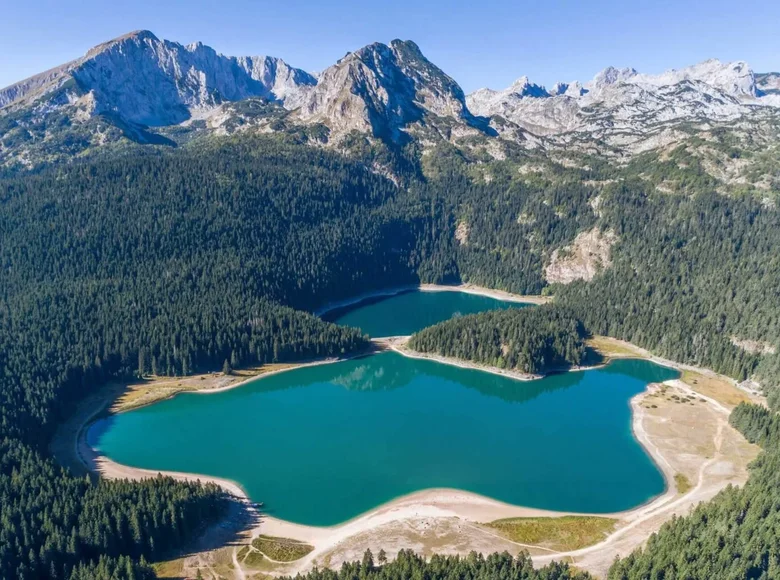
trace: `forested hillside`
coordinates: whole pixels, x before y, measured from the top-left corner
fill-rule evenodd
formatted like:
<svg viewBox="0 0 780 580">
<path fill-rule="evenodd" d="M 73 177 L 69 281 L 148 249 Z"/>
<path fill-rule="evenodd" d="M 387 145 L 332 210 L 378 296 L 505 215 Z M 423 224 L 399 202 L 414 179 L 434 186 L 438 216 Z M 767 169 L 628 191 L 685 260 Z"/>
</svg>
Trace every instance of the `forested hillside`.
<svg viewBox="0 0 780 580">
<path fill-rule="evenodd" d="M 104 566 L 117 568 L 117 578 L 146 577 L 151 571 L 139 560 L 157 558 L 169 553 L 223 514 L 227 501 L 222 491 L 213 484 L 204 486 L 179 482 L 163 477 L 138 483 L 120 481 L 92 483 L 89 479 L 72 477 L 21 442 L 5 439 L 0 444 L 0 491 L 2 518 L 0 529 L 0 577 L 24 579 L 44 578 L 69 578 L 75 566 L 88 566 L 79 573 L 86 574 L 90 563 L 102 559 Z"/>
<path fill-rule="evenodd" d="M 0 364 L 0 439 L 3 443 L 0 511 L 0 577 L 19 578 L 108 576 L 126 578 L 151 574 L 137 559 L 157 558 L 180 546 L 221 513 L 226 502 L 219 488 L 180 484 L 167 479 L 141 484 L 101 482 L 98 486 L 69 476 L 46 459 L 44 450 L 55 425 L 81 397 L 113 377 L 152 374 L 180 374 L 220 368 L 226 359 L 234 366 L 344 354 L 366 346 L 366 339 L 355 329 L 342 328 L 280 303 L 304 306 L 412 275 L 394 248 L 383 244 L 383 225 L 366 216 L 396 192 L 390 182 L 338 157 L 300 148 L 266 146 L 262 155 L 253 154 L 253 143 L 225 144 L 225 149 L 200 151 L 197 155 L 140 156 L 10 178 L 0 184 Z"/>
<path fill-rule="evenodd" d="M 472 361 L 500 368 L 531 374 L 541 374 L 584 364 L 587 353 L 585 342 L 586 332 L 582 324 L 566 308 L 550 305 L 533 308 L 498 310 L 454 318 L 423 330 L 413 335 L 407 344 L 412 350 Z"/>
<path fill-rule="evenodd" d="M 114 377 L 183 374 L 266 362 L 338 355 L 365 348 L 366 340 L 359 331 L 328 324 L 308 312 L 330 301 L 378 288 L 418 282 L 468 282 L 524 293 L 551 292 L 567 315 L 519 311 L 505 336 L 487 335 L 494 314 L 441 326 L 451 330 L 465 324 L 479 345 L 473 356 L 536 372 L 558 362 L 581 360 L 582 325 L 596 333 L 627 339 L 671 359 L 703 365 L 741 379 L 756 374 L 767 387 L 776 382 L 780 336 L 780 214 L 771 202 L 749 195 L 723 195 L 695 164 L 643 159 L 621 168 L 587 156 L 574 169 L 540 155 L 516 151 L 503 160 L 473 156 L 445 146 L 418 157 L 412 145 L 396 153 L 356 140 L 349 149 L 352 158 L 277 136 L 243 136 L 198 143 L 175 151 L 132 153 L 0 178 L 0 435 L 4 451 L 0 479 L 0 566 L 14 578 L 88 576 L 98 570 L 124 577 L 148 574 L 137 558 L 154 557 L 185 542 L 194 532 L 192 521 L 217 518 L 222 500 L 217 490 L 159 480 L 149 484 L 93 484 L 69 477 L 48 460 L 45 449 L 54 427 L 79 399 Z M 549 287 L 543 273 L 553 251 L 569 245 L 578 233 L 598 228 L 615 232 L 610 265 L 589 281 Z M 132 537 L 136 519 L 144 537 L 171 539 L 142 547 Z M 523 337 L 535 337 L 542 321 L 553 340 L 523 343 Z M 127 497 L 134 498 L 137 514 L 109 507 Z M 671 195 L 655 186 L 669 181 L 686 185 Z M 455 355 L 455 339 L 442 332 L 441 341 Z M 57 489 L 68 500 L 51 509 Z M 507 338 L 514 341 L 506 354 L 496 355 Z M 752 484 L 742 494 L 759 494 L 762 487 Z M 177 517 L 154 520 L 168 508 Z"/>
<path fill-rule="evenodd" d="M 777 211 L 750 197 L 728 198 L 705 188 L 691 197 L 658 195 L 637 179 L 606 188 L 602 221 L 615 231 L 620 241 L 613 249 L 613 265 L 589 284 L 577 283 L 552 290 L 561 301 L 572 307 L 594 333 L 619 337 L 648 348 L 663 356 L 708 367 L 739 379 L 749 377 L 772 357 L 759 355 L 735 346 L 734 339 L 746 338 L 777 344 L 780 338 L 777 325 L 780 303 L 777 283 L 780 273 L 776 250 L 780 241 L 780 217 Z M 776 380 L 765 373 L 762 378 L 769 383 Z"/>
</svg>

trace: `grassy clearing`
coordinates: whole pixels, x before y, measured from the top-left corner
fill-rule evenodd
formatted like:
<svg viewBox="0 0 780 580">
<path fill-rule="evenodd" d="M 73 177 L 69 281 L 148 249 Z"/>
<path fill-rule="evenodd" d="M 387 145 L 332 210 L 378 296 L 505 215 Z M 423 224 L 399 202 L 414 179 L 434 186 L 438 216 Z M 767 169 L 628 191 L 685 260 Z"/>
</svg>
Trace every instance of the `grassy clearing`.
<svg viewBox="0 0 780 580">
<path fill-rule="evenodd" d="M 636 347 L 627 343 L 608 337 L 598 335 L 586 340 L 586 345 L 605 358 L 614 357 L 637 357 L 642 356 Z"/>
<path fill-rule="evenodd" d="M 734 408 L 741 402 L 751 402 L 750 397 L 744 392 L 740 390 L 725 378 L 709 376 L 693 371 L 686 370 L 682 372 L 681 380 L 697 392 L 712 398 L 729 408 Z"/>
<path fill-rule="evenodd" d="M 675 484 L 677 489 L 680 494 L 684 494 L 688 492 L 692 487 L 691 483 L 687 476 L 681 473 L 677 473 L 674 477 Z"/>
<path fill-rule="evenodd" d="M 174 560 L 166 561 L 153 564 L 152 566 L 158 578 L 180 578 L 184 577 L 184 559 L 176 559 Z"/>
<path fill-rule="evenodd" d="M 584 516 L 565 516 L 553 518 L 544 517 L 532 518 L 512 518 L 497 520 L 485 525 L 498 531 L 510 540 L 520 543 L 539 546 L 560 551 L 574 550 L 589 546 L 605 538 L 615 527 L 617 520 L 611 518 Z"/>
<path fill-rule="evenodd" d="M 300 559 L 315 549 L 313 546 L 291 539 L 260 535 L 252 541 L 252 546 L 270 559 L 281 562 L 291 562 Z"/>
<path fill-rule="evenodd" d="M 227 376 L 217 372 L 183 377 L 149 377 L 129 385 L 111 408 L 113 412 L 121 412 L 147 405 L 170 397 L 181 392 L 188 392 L 208 390 L 227 387 L 235 384 L 267 373 L 286 369 L 297 365 L 286 363 L 271 363 L 258 367 L 254 367 L 232 371 L 231 375 Z"/>
<path fill-rule="evenodd" d="M 256 550 L 252 550 L 242 559 L 243 564 L 249 567 L 257 567 L 261 565 L 264 560 L 263 554 Z"/>
</svg>

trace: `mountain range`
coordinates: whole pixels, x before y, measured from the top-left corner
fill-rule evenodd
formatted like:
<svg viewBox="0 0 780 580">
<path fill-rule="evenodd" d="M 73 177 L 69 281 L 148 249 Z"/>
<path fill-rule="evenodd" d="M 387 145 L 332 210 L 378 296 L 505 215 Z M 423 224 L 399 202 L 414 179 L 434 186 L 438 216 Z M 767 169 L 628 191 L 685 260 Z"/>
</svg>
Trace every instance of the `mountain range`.
<svg viewBox="0 0 780 580">
<path fill-rule="evenodd" d="M 375 43 L 350 53 L 317 75 L 295 68 L 278 58 L 265 56 L 227 57 L 200 43 L 185 45 L 160 39 L 148 31 L 136 31 L 97 46 L 82 57 L 0 90 L 0 163 L 31 168 L 39 163 L 92 153 L 108 144 L 138 143 L 181 144 L 200 134 L 227 134 L 239 131 L 302 131 L 307 139 L 337 146 L 356 133 L 394 145 L 416 140 L 423 148 L 446 141 L 463 148 L 487 144 L 495 156 L 504 147 L 571 149 L 625 156 L 672 144 L 691 134 L 720 124 L 771 123 L 780 109 L 780 73 L 754 73 L 746 63 L 709 60 L 693 66 L 656 75 L 642 74 L 631 68 L 602 70 L 590 82 L 558 82 L 550 89 L 522 77 L 504 90 L 480 89 L 466 96 L 456 81 L 428 60 L 414 42 L 395 40 L 388 45 Z"/>
</svg>

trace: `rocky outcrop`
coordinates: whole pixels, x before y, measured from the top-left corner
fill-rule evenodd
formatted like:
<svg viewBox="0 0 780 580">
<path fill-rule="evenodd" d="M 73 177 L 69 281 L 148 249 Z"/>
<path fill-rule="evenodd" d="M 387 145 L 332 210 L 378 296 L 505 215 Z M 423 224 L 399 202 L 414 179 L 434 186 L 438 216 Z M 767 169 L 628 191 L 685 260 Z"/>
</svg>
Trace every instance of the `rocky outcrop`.
<svg viewBox="0 0 780 580">
<path fill-rule="evenodd" d="M 615 233 L 610 230 L 603 232 L 597 227 L 589 231 L 578 234 L 571 245 L 553 252 L 549 263 L 545 269 L 545 279 L 551 283 L 567 284 L 577 280 L 590 281 L 601 271 L 611 265 L 610 253 L 612 247 L 617 240 Z"/>
<path fill-rule="evenodd" d="M 774 72 L 770 73 L 755 74 L 756 89 L 760 96 L 775 95 L 780 95 L 780 73 Z"/>
</svg>

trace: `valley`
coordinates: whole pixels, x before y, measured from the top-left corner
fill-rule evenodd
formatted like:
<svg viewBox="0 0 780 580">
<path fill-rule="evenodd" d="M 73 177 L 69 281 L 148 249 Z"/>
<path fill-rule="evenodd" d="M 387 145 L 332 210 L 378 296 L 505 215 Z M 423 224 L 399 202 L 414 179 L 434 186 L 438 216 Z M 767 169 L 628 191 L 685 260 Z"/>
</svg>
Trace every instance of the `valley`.
<svg viewBox="0 0 780 580">
<path fill-rule="evenodd" d="M 0 578 L 134 580 L 165 577 L 256 578 L 301 574 L 300 580 L 334 580 L 420 577 L 523 580 L 771 578 L 780 567 L 776 548 L 780 481 L 780 210 L 780 117 L 776 73 L 755 72 L 746 62 L 710 60 L 656 74 L 609 66 L 587 81 L 559 82 L 550 88 L 523 76 L 506 89 L 466 91 L 410 40 L 358 46 L 314 75 L 273 56 L 225 56 L 201 43 L 179 44 L 142 29 L 100 44 L 76 59 L 0 90 L 0 568 Z"/>
</svg>

